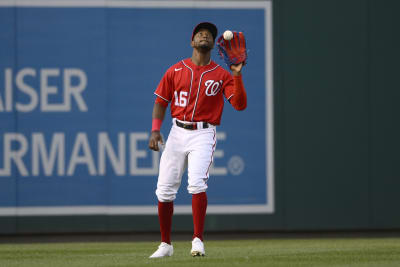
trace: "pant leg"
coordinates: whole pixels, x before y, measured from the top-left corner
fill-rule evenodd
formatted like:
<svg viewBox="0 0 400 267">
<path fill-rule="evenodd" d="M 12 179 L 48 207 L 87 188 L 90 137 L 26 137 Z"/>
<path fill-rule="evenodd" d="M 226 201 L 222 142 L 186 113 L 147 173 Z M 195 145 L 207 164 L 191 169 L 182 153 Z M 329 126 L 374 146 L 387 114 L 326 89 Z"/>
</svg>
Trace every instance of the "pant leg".
<svg viewBox="0 0 400 267">
<path fill-rule="evenodd" d="M 197 194 L 203 192 L 208 188 L 207 183 L 209 176 L 209 170 L 211 166 L 213 159 L 213 154 L 215 150 L 216 144 L 216 131 L 214 127 L 210 129 L 205 129 L 194 131 L 188 145 L 189 149 L 188 160 L 188 192 L 191 194 Z"/>
<path fill-rule="evenodd" d="M 156 192 L 157 197 L 160 202 L 170 202 L 174 200 L 180 186 L 185 164 L 186 156 L 182 142 L 182 133 L 176 127 L 172 127 L 166 143 L 166 145 L 161 157 L 159 173 Z"/>
</svg>

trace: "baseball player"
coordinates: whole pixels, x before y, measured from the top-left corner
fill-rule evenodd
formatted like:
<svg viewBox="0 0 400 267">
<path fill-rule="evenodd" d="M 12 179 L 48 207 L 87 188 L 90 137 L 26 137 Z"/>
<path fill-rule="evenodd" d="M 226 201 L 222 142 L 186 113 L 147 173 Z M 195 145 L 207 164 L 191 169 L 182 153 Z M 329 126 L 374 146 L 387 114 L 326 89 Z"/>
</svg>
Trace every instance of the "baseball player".
<svg viewBox="0 0 400 267">
<path fill-rule="evenodd" d="M 231 74 L 223 68 L 211 60 L 211 54 L 217 35 L 217 28 L 213 23 L 203 22 L 194 27 L 191 39 L 191 45 L 193 49 L 191 58 L 184 59 L 169 68 L 162 78 L 155 92 L 156 97 L 152 115 L 152 129 L 149 141 L 149 148 L 158 152 L 160 145 L 164 145 L 160 130 L 167 106 L 171 103 L 172 126 L 161 157 L 156 193 L 158 200 L 158 212 L 161 236 L 161 244 L 149 258 L 158 258 L 173 255 L 173 248 L 171 241 L 171 227 L 173 211 L 173 202 L 180 186 L 183 173 L 187 167 L 188 173 L 188 191 L 192 196 L 192 210 L 194 229 L 191 252 L 192 256 L 204 256 L 203 232 L 207 205 L 207 197 L 206 193 L 210 167 L 213 160 L 213 155 L 216 145 L 216 126 L 220 124 L 225 97 L 236 110 L 244 110 L 247 105 L 247 98 L 241 75 L 243 63 L 230 65 Z"/>
</svg>

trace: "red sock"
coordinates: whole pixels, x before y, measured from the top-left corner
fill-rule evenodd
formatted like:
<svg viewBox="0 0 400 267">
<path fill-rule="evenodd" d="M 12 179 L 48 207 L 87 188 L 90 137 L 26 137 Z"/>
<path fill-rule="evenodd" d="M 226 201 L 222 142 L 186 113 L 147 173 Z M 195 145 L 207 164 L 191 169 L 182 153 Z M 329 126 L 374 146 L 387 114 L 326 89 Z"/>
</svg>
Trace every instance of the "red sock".
<svg viewBox="0 0 400 267">
<path fill-rule="evenodd" d="M 161 236 L 161 241 L 166 243 L 171 244 L 171 227 L 172 223 L 173 207 L 173 202 L 160 202 L 159 200 L 158 205 L 158 212 L 160 228 Z"/>
<path fill-rule="evenodd" d="M 200 193 L 192 195 L 192 212 L 193 216 L 194 232 L 193 238 L 197 237 L 203 241 L 203 235 L 205 219 L 207 206 L 207 196 L 205 192 Z"/>
</svg>

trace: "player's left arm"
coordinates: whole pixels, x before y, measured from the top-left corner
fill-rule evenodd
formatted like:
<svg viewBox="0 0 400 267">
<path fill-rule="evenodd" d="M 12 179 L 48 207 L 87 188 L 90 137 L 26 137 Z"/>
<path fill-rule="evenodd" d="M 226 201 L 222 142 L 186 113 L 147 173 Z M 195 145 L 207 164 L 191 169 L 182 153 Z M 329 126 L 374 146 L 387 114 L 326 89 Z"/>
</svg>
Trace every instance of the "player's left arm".
<svg viewBox="0 0 400 267">
<path fill-rule="evenodd" d="M 239 110 L 244 110 L 247 106 L 247 95 L 243 83 L 241 71 L 243 67 L 243 63 L 242 63 L 235 65 L 231 65 L 230 68 L 232 72 L 233 77 L 234 95 L 231 97 L 230 102 L 235 109 L 241 111 Z"/>
</svg>

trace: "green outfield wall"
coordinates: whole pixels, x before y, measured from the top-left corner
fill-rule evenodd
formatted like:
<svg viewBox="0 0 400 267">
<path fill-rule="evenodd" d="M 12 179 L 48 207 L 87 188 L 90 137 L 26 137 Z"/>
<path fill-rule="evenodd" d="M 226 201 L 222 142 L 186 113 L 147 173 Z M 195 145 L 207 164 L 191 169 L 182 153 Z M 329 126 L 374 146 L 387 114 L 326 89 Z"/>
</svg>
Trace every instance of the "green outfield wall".
<svg viewBox="0 0 400 267">
<path fill-rule="evenodd" d="M 396 103 L 400 96 L 397 63 L 400 58 L 399 48 L 400 40 L 397 30 L 400 20 L 395 13 L 400 7 L 399 1 L 275 1 L 276 58 L 276 141 L 278 206 L 282 208 L 281 225 L 284 229 L 365 229 L 400 228 L 400 213 L 398 207 L 400 200 L 400 172 L 398 160 L 400 126 L 396 118 L 400 112 L 400 106 Z"/>
<path fill-rule="evenodd" d="M 275 163 L 274 194 L 275 211 L 271 214 L 219 215 L 214 213 L 206 218 L 206 231 L 292 231 L 400 229 L 400 81 L 400 31 L 400 1 L 392 0 L 273 0 L 273 66 L 274 88 L 274 159 Z M 97 216 L 32 216 L 0 217 L 0 234 L 49 233 L 158 231 L 158 218 L 153 215 L 143 215 Z M 188 215 L 176 215 L 173 219 L 173 231 L 192 231 L 192 218 Z M 248 95 L 257 93 L 249 90 Z"/>
</svg>

